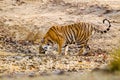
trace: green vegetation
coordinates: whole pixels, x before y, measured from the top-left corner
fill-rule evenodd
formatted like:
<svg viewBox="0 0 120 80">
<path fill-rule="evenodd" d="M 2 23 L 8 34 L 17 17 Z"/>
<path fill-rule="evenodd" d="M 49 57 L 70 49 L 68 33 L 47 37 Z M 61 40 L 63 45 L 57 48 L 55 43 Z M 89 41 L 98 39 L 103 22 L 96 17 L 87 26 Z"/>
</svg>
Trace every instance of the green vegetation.
<svg viewBox="0 0 120 80">
<path fill-rule="evenodd" d="M 120 71 L 120 49 L 116 50 L 112 53 L 111 57 L 112 59 L 110 62 L 109 66 L 108 66 L 110 70 L 110 71 L 115 72 L 116 71 Z"/>
</svg>

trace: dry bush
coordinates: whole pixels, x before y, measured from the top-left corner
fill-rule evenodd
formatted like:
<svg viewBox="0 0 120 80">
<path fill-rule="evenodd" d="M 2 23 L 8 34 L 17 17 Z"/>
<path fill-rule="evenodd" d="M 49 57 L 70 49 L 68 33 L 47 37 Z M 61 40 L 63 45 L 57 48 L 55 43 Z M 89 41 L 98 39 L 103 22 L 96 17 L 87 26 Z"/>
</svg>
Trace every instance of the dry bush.
<svg viewBox="0 0 120 80">
<path fill-rule="evenodd" d="M 12 36 L 15 40 L 19 42 L 19 41 L 22 42 L 30 42 L 34 44 L 34 43 L 38 44 L 39 43 L 41 38 L 42 38 L 42 33 L 38 30 L 30 30 L 25 27 L 21 27 L 18 25 L 13 25 L 15 26 L 11 26 L 9 30 L 10 30 Z"/>
<path fill-rule="evenodd" d="M 6 38 L 9 39 L 10 38 L 15 41 L 22 42 L 27 42 L 25 41 L 34 43 L 38 44 L 40 42 L 40 38 L 41 39 L 43 35 L 39 30 L 35 28 L 29 29 L 29 27 L 27 27 L 24 25 L 18 23 L 16 24 L 11 25 L 7 24 L 5 24 L 6 20 L 4 19 L 3 18 L 0 22 L 0 38 L 2 41 L 3 42 Z"/>
<path fill-rule="evenodd" d="M 32 26 L 31 24 L 31 26 L 23 24 L 18 22 L 14 22 L 13 20 L 12 25 L 11 24 L 7 24 L 7 20 L 3 19 L 3 21 L 1 18 L 0 23 L 0 49 L 4 51 L 14 52 L 23 53 L 37 53 L 37 46 L 39 44 L 40 44 L 41 39 L 43 35 L 41 31 L 35 26 Z M 37 44 L 37 45 L 33 45 L 36 44 Z"/>
<path fill-rule="evenodd" d="M 41 39 L 43 36 L 43 34 L 39 31 L 35 32 L 29 32 L 25 40 L 26 41 L 28 41 L 34 44 L 39 44 L 41 40 Z"/>
<path fill-rule="evenodd" d="M 119 49 L 115 51 L 114 51 L 111 56 L 112 59 L 108 67 L 109 67 L 109 70 L 113 72 L 118 71 L 120 71 L 120 49 Z"/>
</svg>

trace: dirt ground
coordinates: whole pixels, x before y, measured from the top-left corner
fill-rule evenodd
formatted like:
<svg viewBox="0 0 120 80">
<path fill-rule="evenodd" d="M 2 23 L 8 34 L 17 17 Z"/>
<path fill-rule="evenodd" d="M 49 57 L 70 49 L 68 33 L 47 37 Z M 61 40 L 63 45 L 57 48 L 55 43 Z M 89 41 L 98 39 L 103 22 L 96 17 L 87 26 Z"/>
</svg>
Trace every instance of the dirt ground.
<svg viewBox="0 0 120 80">
<path fill-rule="evenodd" d="M 18 76 L 19 77 L 26 75 L 27 76 L 32 77 L 31 80 L 34 79 L 36 80 L 42 78 L 40 79 L 46 80 L 50 78 L 56 80 L 56 76 L 60 78 L 58 80 L 69 78 L 69 76 L 72 76 L 70 80 L 79 79 L 81 76 L 81 80 L 86 80 L 90 77 L 90 80 L 100 80 L 97 75 L 104 76 L 100 73 L 94 74 L 89 73 L 95 68 L 98 68 L 102 66 L 102 67 L 108 64 L 109 62 L 109 53 L 110 53 L 115 49 L 119 47 L 120 37 L 120 0 L 66 0 L 0 0 L 0 78 L 6 77 L 11 79 L 11 80 L 15 79 L 14 78 L 19 80 Z M 70 53 L 70 54 L 66 56 L 62 55 L 57 55 L 55 51 L 51 52 L 54 54 L 39 54 L 39 53 L 38 49 L 40 40 L 47 31 L 52 25 L 65 25 L 74 23 L 82 21 L 84 22 L 93 23 L 102 26 L 97 28 L 101 30 L 102 30 L 106 29 L 107 23 L 103 25 L 102 20 L 106 18 L 106 19 L 110 20 L 112 26 L 109 32 L 105 34 L 101 34 L 103 35 L 97 33 L 91 37 L 90 41 L 89 39 L 89 44 L 91 48 L 91 55 L 87 56 L 76 56 L 70 55 L 73 54 L 75 54 L 74 49 L 68 53 Z M 112 79 L 110 80 L 119 80 L 119 76 L 112 76 L 112 78 L 111 78 L 111 74 L 108 74 L 106 78 L 106 75 L 105 73 L 103 80 Z M 30 79 L 27 77 L 22 80 L 26 79 L 24 80 Z M 60 74 L 64 74 L 65 75 L 60 76 L 58 75 Z"/>
</svg>

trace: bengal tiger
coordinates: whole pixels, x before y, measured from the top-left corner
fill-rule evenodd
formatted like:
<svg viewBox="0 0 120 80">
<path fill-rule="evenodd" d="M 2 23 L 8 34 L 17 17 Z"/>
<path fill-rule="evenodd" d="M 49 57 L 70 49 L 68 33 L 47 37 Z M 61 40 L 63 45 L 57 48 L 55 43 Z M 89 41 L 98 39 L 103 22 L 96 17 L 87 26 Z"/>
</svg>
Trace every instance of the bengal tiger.
<svg viewBox="0 0 120 80">
<path fill-rule="evenodd" d="M 111 25 L 109 20 L 108 19 L 104 19 L 103 22 L 104 25 L 105 21 L 109 23 L 109 25 L 107 29 L 102 31 L 102 30 L 97 29 L 96 27 L 99 27 L 99 25 L 97 25 L 89 23 L 81 22 L 68 25 L 62 26 L 52 26 L 47 32 L 43 38 L 42 37 L 40 48 L 39 49 L 42 50 L 40 49 L 41 47 L 44 48 L 46 47 L 44 46 L 49 46 L 47 45 L 52 44 L 52 46 L 56 43 L 58 46 L 58 53 L 60 54 L 63 46 L 64 48 L 65 46 L 65 50 L 64 54 L 67 55 L 68 47 L 69 49 L 69 44 L 76 44 L 78 45 L 80 49 L 78 55 L 84 54 L 88 54 L 87 53 L 90 49 L 89 45 L 87 44 L 89 39 L 90 39 L 91 35 L 92 35 L 96 32 L 101 33 L 101 34 L 105 33 L 110 30 Z"/>
</svg>

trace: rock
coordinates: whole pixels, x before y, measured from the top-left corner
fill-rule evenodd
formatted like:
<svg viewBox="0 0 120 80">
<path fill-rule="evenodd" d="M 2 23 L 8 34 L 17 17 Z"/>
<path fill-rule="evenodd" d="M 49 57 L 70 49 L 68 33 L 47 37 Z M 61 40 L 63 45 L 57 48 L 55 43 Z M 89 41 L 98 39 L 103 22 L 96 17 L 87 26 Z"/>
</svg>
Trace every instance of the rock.
<svg viewBox="0 0 120 80">
<path fill-rule="evenodd" d="M 32 72 L 28 74 L 28 77 L 35 77 L 35 74 L 36 73 Z"/>
<path fill-rule="evenodd" d="M 40 76 L 48 76 L 51 75 L 46 72 L 40 72 Z"/>
<path fill-rule="evenodd" d="M 64 71 L 62 70 L 57 70 L 53 71 L 53 74 L 58 75 L 63 75 L 64 73 Z"/>
</svg>

